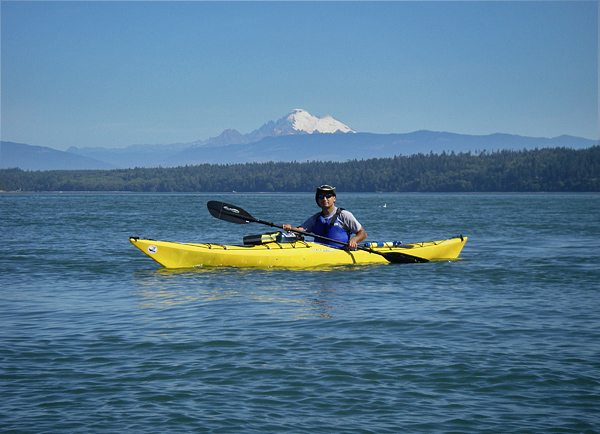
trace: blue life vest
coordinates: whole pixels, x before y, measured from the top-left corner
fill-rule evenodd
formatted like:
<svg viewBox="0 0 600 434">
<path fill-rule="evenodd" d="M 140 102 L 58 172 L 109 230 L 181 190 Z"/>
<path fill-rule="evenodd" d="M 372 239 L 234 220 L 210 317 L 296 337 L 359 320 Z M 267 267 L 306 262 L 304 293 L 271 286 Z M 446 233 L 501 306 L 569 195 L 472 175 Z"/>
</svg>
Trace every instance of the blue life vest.
<svg viewBox="0 0 600 434">
<path fill-rule="evenodd" d="M 341 227 L 339 222 L 337 221 L 338 217 L 343 209 L 341 208 L 337 208 L 336 212 L 330 219 L 325 219 L 321 214 L 316 221 L 314 227 L 314 233 L 322 236 L 340 241 L 347 244 L 351 235 Z M 344 245 L 329 241 L 316 239 L 317 242 L 339 249 L 344 248 Z"/>
</svg>

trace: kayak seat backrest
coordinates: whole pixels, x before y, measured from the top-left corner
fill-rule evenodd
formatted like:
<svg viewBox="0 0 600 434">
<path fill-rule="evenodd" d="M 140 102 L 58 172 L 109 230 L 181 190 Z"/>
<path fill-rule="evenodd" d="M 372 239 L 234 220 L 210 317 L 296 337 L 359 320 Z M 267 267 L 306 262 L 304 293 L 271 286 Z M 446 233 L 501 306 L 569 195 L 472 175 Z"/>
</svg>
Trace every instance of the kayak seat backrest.
<svg viewBox="0 0 600 434">
<path fill-rule="evenodd" d="M 278 243 L 292 243 L 303 240 L 303 237 L 294 233 L 280 232 L 271 233 L 245 236 L 243 239 L 243 245 L 255 245 L 271 243 L 275 242 Z"/>
</svg>

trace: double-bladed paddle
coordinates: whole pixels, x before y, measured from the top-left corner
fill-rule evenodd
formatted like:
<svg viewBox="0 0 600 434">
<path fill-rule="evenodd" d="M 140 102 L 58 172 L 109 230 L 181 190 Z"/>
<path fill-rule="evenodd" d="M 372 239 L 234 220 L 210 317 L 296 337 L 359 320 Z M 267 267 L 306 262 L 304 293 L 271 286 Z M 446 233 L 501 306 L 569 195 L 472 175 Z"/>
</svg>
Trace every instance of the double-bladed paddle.
<svg viewBox="0 0 600 434">
<path fill-rule="evenodd" d="M 207 207 L 211 215 L 216 218 L 229 222 L 240 224 L 245 224 L 253 222 L 262 224 L 282 229 L 282 226 L 255 218 L 243 209 L 234 205 L 216 201 L 208 201 Z M 399 252 L 380 252 L 358 245 L 358 249 L 382 256 L 391 263 L 419 263 L 430 262 L 427 259 Z M 349 244 L 309 232 L 300 231 L 292 229 L 293 232 L 336 243 L 349 247 Z"/>
</svg>

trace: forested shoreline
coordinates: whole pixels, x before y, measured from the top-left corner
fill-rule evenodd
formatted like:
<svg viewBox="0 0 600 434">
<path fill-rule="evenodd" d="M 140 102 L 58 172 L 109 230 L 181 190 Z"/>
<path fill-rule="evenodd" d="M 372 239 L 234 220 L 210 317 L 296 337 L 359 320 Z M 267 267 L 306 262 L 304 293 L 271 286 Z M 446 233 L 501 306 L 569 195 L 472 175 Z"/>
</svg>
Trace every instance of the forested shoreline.
<svg viewBox="0 0 600 434">
<path fill-rule="evenodd" d="M 48 191 L 189 192 L 302 192 L 313 191 L 316 184 L 325 182 L 336 186 L 340 191 L 351 192 L 600 192 L 600 146 L 594 146 L 587 149 L 551 148 L 518 151 L 504 150 L 494 152 L 425 154 L 340 162 L 277 162 L 218 165 L 207 164 L 172 168 L 146 168 L 103 170 L 24 171 L 19 169 L 0 169 L 0 190 L 37 192 Z"/>
</svg>

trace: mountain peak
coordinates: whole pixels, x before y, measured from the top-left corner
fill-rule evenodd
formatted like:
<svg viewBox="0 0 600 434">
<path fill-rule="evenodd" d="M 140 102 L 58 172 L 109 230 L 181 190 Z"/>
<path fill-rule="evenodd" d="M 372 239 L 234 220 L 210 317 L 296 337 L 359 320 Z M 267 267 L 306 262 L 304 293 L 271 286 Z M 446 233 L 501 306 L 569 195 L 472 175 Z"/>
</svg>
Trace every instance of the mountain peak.
<svg viewBox="0 0 600 434">
<path fill-rule="evenodd" d="M 349 127 L 333 118 L 332 116 L 328 115 L 321 117 L 314 116 L 302 109 L 295 109 L 290 113 L 276 123 L 277 126 L 290 126 L 294 133 L 302 132 L 310 134 L 316 133 L 334 133 L 339 132 L 344 133 L 355 132 Z"/>
</svg>

